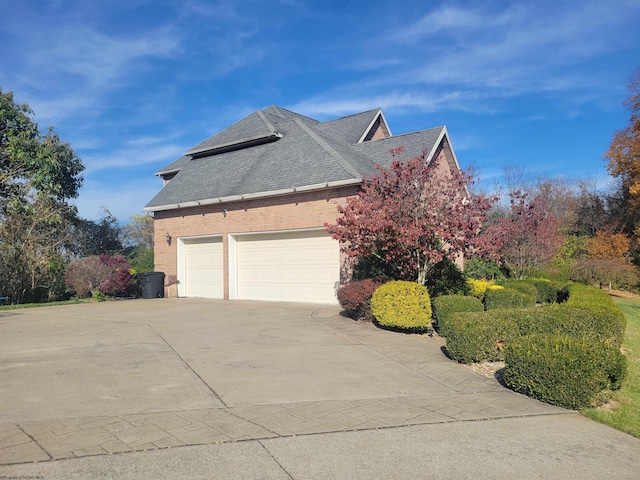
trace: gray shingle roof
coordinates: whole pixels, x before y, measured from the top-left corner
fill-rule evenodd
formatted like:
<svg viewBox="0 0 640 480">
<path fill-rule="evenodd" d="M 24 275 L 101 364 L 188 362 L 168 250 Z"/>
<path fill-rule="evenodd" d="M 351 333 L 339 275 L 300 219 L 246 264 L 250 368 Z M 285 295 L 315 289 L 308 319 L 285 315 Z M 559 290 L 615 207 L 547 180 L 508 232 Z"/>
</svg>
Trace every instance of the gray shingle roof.
<svg viewBox="0 0 640 480">
<path fill-rule="evenodd" d="M 425 130 L 409 133 L 397 135 L 373 141 L 360 143 L 353 146 L 353 148 L 370 158 L 373 162 L 386 168 L 390 167 L 394 159 L 389 150 L 404 147 L 404 151 L 400 152 L 400 159 L 405 161 L 422 155 L 423 149 L 431 152 L 443 131 L 445 127 L 440 126 Z"/>
<path fill-rule="evenodd" d="M 405 150 L 402 158 L 406 159 L 421 155 L 423 148 L 432 151 L 445 127 L 440 127 L 378 140 L 357 143 L 379 113 L 378 109 L 323 123 L 276 106 L 272 106 L 255 112 L 189 150 L 200 152 L 195 156 L 186 155 L 160 170 L 157 175 L 179 172 L 146 206 L 146 210 L 161 210 L 244 195 L 253 195 L 338 182 L 359 183 L 362 178 L 376 175 L 376 163 L 388 168 L 393 160 L 389 150 L 404 144 Z M 245 142 L 247 138 L 267 138 L 250 144 Z"/>
<path fill-rule="evenodd" d="M 359 141 L 363 134 L 373 122 L 380 112 L 380 109 L 376 109 L 325 122 L 318 125 L 319 129 L 335 137 L 340 139 L 349 144 L 355 144 Z"/>
</svg>

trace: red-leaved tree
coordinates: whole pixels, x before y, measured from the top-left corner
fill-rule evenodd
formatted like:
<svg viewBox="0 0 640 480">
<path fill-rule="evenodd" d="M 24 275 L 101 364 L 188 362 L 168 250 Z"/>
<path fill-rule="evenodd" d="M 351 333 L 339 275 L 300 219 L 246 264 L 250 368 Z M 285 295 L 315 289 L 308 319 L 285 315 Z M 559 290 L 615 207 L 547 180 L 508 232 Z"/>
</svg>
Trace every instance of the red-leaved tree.
<svg viewBox="0 0 640 480">
<path fill-rule="evenodd" d="M 506 215 L 489 228 L 489 236 L 499 250 L 501 259 L 511 271 L 513 276 L 520 278 L 524 278 L 530 275 L 533 270 L 544 267 L 556 254 L 562 243 L 562 239 L 558 233 L 559 221 L 547 208 L 547 200 L 539 196 L 529 200 L 527 194 L 515 189 L 510 194 L 510 208 Z"/>
<path fill-rule="evenodd" d="M 372 178 L 364 180 L 362 189 L 358 196 L 348 198 L 345 207 L 338 206 L 339 216 L 335 225 L 325 224 L 326 229 L 333 237 L 341 242 L 343 253 L 352 258 L 357 258 L 374 256 L 391 266 L 396 278 L 424 283 L 431 268 L 446 258 L 453 260 L 461 253 L 470 252 L 481 254 L 489 250 L 481 229 L 494 200 L 485 196 L 469 196 L 468 187 L 474 182 L 471 172 L 452 171 L 445 162 L 427 161 L 424 155 L 406 162 L 394 161 L 389 171 L 378 166 L 379 174 Z"/>
</svg>

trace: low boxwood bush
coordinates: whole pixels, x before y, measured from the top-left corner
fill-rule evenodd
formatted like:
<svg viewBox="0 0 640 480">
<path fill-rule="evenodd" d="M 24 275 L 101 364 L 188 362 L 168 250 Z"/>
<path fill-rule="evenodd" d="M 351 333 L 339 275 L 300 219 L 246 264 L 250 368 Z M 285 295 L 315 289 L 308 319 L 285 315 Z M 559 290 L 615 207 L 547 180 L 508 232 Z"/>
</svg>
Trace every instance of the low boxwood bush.
<svg viewBox="0 0 640 480">
<path fill-rule="evenodd" d="M 562 299 L 560 293 L 565 286 L 565 283 L 556 282 L 545 279 L 531 279 L 530 281 L 537 290 L 538 294 L 537 301 L 539 303 L 559 303 Z"/>
<path fill-rule="evenodd" d="M 518 392 L 548 403 L 571 409 L 579 409 L 597 405 L 605 401 L 607 391 L 619 388 L 626 371 L 626 359 L 617 348 L 593 339 L 563 335 L 538 335 L 516 337 L 505 347 L 505 361 L 504 378 L 506 385 Z"/>
<path fill-rule="evenodd" d="M 474 296 L 454 295 L 443 295 L 432 300 L 432 306 L 434 325 L 438 331 L 442 336 L 446 336 L 447 322 L 448 317 L 453 313 L 458 312 L 480 312 L 484 311 L 484 306 L 480 300 Z"/>
<path fill-rule="evenodd" d="M 618 345 L 622 344 L 626 327 L 626 319 L 623 313 L 615 304 L 607 292 L 594 287 L 578 284 L 570 284 L 566 286 L 568 297 L 564 305 L 588 310 L 597 315 L 600 323 L 604 324 L 608 324 L 608 329 Z"/>
<path fill-rule="evenodd" d="M 382 327 L 412 332 L 426 331 L 431 325 L 431 317 L 432 313 L 430 299 L 427 288 L 414 282 L 402 281 L 391 281 L 376 289 L 371 300 L 371 310 L 377 324 Z"/>
<path fill-rule="evenodd" d="M 518 325 L 519 330 L 522 335 L 539 334 L 562 334 L 574 337 L 586 337 L 615 346 L 620 346 L 622 341 L 620 329 L 620 322 L 616 320 L 617 316 L 608 310 L 602 312 L 565 305 L 549 305 L 542 307 L 532 307 L 524 309 L 516 309 L 499 313 L 509 318 Z"/>
<path fill-rule="evenodd" d="M 538 295 L 538 291 L 531 281 L 527 279 L 508 279 L 501 282 L 505 289 L 515 290 L 525 294 L 533 298 L 537 301 Z"/>
<path fill-rule="evenodd" d="M 496 361 L 504 359 L 503 347 L 519 335 L 519 330 L 516 323 L 502 315 L 503 311 L 486 312 L 463 312 L 453 313 L 446 319 L 446 350 L 451 358 L 462 363 L 470 363 L 482 361 Z"/>
<path fill-rule="evenodd" d="M 372 295 L 377 288 L 387 280 L 377 277 L 352 282 L 341 287 L 337 292 L 337 297 L 338 301 L 349 317 L 358 320 L 372 321 L 371 308 L 370 303 Z"/>
<path fill-rule="evenodd" d="M 535 296 L 528 295 L 519 291 L 508 288 L 502 289 L 488 289 L 485 293 L 484 300 L 485 310 L 517 308 L 531 306 L 535 305 Z"/>
</svg>

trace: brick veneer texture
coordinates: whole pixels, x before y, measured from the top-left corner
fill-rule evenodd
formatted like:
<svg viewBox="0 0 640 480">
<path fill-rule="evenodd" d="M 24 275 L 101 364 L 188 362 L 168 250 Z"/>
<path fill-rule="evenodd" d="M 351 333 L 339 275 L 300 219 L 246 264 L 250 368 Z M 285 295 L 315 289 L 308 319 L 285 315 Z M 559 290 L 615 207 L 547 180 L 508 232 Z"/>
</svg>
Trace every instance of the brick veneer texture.
<svg viewBox="0 0 640 480">
<path fill-rule="evenodd" d="M 352 186 L 266 198 L 154 212 L 155 248 L 155 270 L 165 273 L 167 286 L 177 280 L 177 238 L 206 235 L 222 235 L 223 243 L 224 281 L 224 298 L 229 299 L 228 271 L 228 235 L 252 232 L 266 232 L 324 227 L 325 222 L 334 223 L 338 215 L 337 206 L 345 204 L 346 198 L 358 194 L 359 186 Z M 169 286 L 165 288 L 165 296 L 176 296 L 177 289 Z M 166 232 L 174 239 L 168 244 L 165 237 Z"/>
</svg>

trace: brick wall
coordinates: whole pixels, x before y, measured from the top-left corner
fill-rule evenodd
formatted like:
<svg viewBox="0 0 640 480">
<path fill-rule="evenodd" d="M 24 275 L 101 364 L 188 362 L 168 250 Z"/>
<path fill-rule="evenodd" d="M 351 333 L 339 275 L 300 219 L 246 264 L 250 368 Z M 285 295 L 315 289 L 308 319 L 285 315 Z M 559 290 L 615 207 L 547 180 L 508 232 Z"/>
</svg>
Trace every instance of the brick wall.
<svg viewBox="0 0 640 480">
<path fill-rule="evenodd" d="M 155 270 L 166 273 L 166 283 L 170 284 L 177 280 L 177 238 L 181 237 L 223 234 L 224 285 L 224 298 L 229 299 L 228 274 L 229 270 L 228 253 L 228 234 L 323 227 L 325 222 L 334 223 L 338 215 L 337 206 L 345 202 L 346 197 L 357 194 L 359 187 L 346 187 L 275 197 L 196 207 L 154 213 L 155 247 Z M 165 295 L 175 296 L 177 288 L 166 288 Z M 170 245 L 166 240 L 166 232 L 172 237 Z"/>
</svg>

